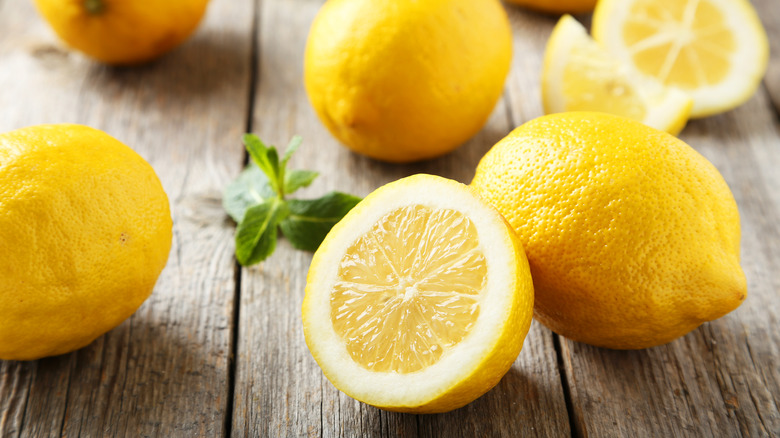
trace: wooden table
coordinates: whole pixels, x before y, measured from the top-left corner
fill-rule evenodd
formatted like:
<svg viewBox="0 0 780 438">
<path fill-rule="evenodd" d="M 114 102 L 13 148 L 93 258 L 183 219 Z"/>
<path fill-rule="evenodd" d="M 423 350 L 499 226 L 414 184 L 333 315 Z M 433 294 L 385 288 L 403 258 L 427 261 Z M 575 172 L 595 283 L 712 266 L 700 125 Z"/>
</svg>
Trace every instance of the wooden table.
<svg viewBox="0 0 780 438">
<path fill-rule="evenodd" d="M 641 351 L 613 351 L 571 342 L 534 323 L 517 362 L 496 388 L 470 405 L 447 414 L 417 416 L 382 411 L 360 403 L 337 391 L 323 376 L 304 344 L 299 313 L 311 254 L 295 250 L 283 239 L 271 260 L 250 269 L 238 268 L 233 256 L 233 224 L 221 209 L 221 191 L 246 162 L 239 137 L 248 130 L 275 144 L 284 145 L 296 133 L 305 139 L 291 165 L 321 171 L 319 181 L 301 195 L 312 198 L 334 189 L 365 195 L 382 184 L 420 171 L 469 182 L 480 157 L 513 127 L 542 114 L 538 78 L 544 45 L 556 19 L 508 6 L 514 32 L 514 61 L 504 95 L 483 131 L 455 152 L 437 160 L 411 165 L 387 165 L 357 156 L 338 145 L 313 114 L 302 86 L 302 55 L 308 28 L 322 0 L 214 0 L 198 33 L 180 49 L 149 65 L 137 68 L 108 68 L 63 48 L 26 0 L 0 0 L 0 132 L 38 123 L 77 122 L 105 130 L 135 149 L 155 167 L 171 200 L 174 219 L 174 246 L 152 297 L 129 320 L 85 348 L 71 354 L 24 363 L 0 361 L 0 437 L 55 436 L 411 436 L 662 436 L 780 436 L 780 297 L 780 8 L 775 0 L 755 0 L 774 47 L 766 79 L 756 95 L 742 107 L 718 116 L 690 122 L 680 137 L 712 161 L 732 188 L 741 212 L 743 263 L 749 285 L 749 299 L 737 310 L 669 344 Z"/>
</svg>

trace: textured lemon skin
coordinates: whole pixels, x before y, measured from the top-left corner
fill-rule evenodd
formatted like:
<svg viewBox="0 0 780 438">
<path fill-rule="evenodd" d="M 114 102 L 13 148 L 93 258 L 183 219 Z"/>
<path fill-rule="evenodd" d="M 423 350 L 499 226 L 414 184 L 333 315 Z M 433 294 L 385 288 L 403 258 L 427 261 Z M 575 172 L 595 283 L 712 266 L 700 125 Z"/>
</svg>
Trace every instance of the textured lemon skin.
<svg viewBox="0 0 780 438">
<path fill-rule="evenodd" d="M 90 3 L 100 4 L 98 12 L 90 12 L 86 5 L 89 1 L 57 0 L 34 0 L 37 8 L 59 37 L 69 46 L 101 62 L 114 65 L 130 65 L 148 62 L 175 48 L 183 42 L 195 31 L 206 10 L 209 0 L 97 0 Z"/>
<path fill-rule="evenodd" d="M 150 294 L 158 276 L 166 263 L 172 240 L 172 223 L 168 200 L 155 173 L 149 164 L 131 149 L 103 132 L 80 125 L 41 125 L 0 134 L 0 286 L 0 360 L 28 360 L 70 352 L 86 345 L 130 316 Z"/>
<path fill-rule="evenodd" d="M 574 14 L 585 13 L 593 11 L 598 0 L 505 0 L 509 3 L 514 4 L 538 11 L 553 14 L 560 14 L 569 13 Z"/>
<path fill-rule="evenodd" d="M 716 319 L 737 308 L 747 295 L 746 279 L 739 264 L 740 225 L 736 203 L 726 183 L 713 165 L 689 146 L 670 135 L 625 118 L 599 113 L 562 113 L 539 118 L 522 125 L 498 143 L 480 160 L 472 185 L 502 213 L 518 233 L 528 256 L 535 287 L 535 318 L 554 331 L 576 341 L 616 349 L 640 349 L 670 342 L 709 320 Z"/>
<path fill-rule="evenodd" d="M 377 159 L 392 162 L 408 162 L 432 158 L 449 152 L 469 139 L 481 129 L 501 95 L 511 60 L 511 32 L 505 10 L 498 0 L 330 0 L 325 3 L 312 24 L 305 51 L 304 72 L 305 85 L 311 104 L 324 124 L 334 136 L 353 151 Z"/>
<path fill-rule="evenodd" d="M 501 316 L 502 328 L 488 352 L 470 372 L 464 373 L 445 390 L 437 394 L 432 394 L 425 402 L 412 405 L 404 404 L 402 400 L 391 404 L 370 403 L 379 408 L 391 411 L 423 414 L 447 412 L 461 407 L 476 399 L 495 386 L 511 367 L 521 350 L 532 320 L 534 297 L 534 290 L 527 258 L 520 242 L 513 230 L 500 214 L 496 213 L 495 225 L 503 229 L 505 240 L 513 249 L 513 258 L 506 261 L 507 266 L 512 266 L 516 273 L 514 283 L 507 292 L 514 295 L 511 306 L 507 307 Z M 323 258 L 332 255 L 330 247 L 340 234 L 348 232 L 370 210 L 376 208 L 374 199 L 380 197 L 383 191 L 392 190 L 402 185 L 411 185 L 422 190 L 433 180 L 471 192 L 475 196 L 479 196 L 471 188 L 458 182 L 435 176 L 422 174 L 404 178 L 379 188 L 354 207 L 330 232 L 314 255 L 307 277 L 306 293 L 302 305 L 302 316 L 304 332 L 308 348 L 330 382 L 337 388 L 355 399 L 366 402 L 361 394 L 350 391 L 350 376 L 329 367 L 322 361 L 322 354 L 333 346 L 313 344 L 309 333 L 314 329 L 308 316 L 314 313 L 312 297 L 319 286 L 316 281 L 324 264 Z"/>
</svg>

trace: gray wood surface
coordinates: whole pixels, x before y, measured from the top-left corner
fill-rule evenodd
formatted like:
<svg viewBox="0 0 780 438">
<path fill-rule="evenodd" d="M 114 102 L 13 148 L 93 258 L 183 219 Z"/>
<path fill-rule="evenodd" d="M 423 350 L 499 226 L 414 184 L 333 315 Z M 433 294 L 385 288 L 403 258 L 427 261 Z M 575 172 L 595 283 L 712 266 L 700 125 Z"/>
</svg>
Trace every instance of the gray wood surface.
<svg viewBox="0 0 780 438">
<path fill-rule="evenodd" d="M 235 289 L 232 230 L 220 207 L 220 190 L 240 169 L 243 156 L 239 138 L 246 126 L 250 77 L 252 4 L 246 2 L 214 1 L 202 28 L 186 46 L 159 61 L 140 68 L 106 68 L 62 48 L 49 28 L 39 19 L 30 1 L 0 3 L 0 109 L 0 131 L 41 123 L 76 122 L 102 129 L 128 144 L 149 161 L 156 170 L 171 201 L 174 221 L 174 241 L 168 264 L 150 298 L 133 317 L 86 348 L 72 354 L 26 363 L 0 362 L 0 436 L 212 436 L 224 432 L 231 391 L 229 377 Z"/>
<path fill-rule="evenodd" d="M 642 351 L 611 351 L 571 342 L 534 323 L 517 362 L 496 388 L 465 408 L 439 415 L 412 415 L 387 412 L 359 403 L 335 389 L 323 376 L 304 344 L 299 313 L 311 253 L 296 251 L 282 239 L 273 258 L 253 268 L 240 269 L 232 258 L 234 226 L 220 209 L 220 190 L 237 174 L 246 158 L 239 141 L 243 131 L 253 131 L 269 142 L 283 147 L 295 133 L 304 136 L 304 143 L 290 165 L 320 171 L 318 182 L 299 195 L 312 198 L 334 189 L 365 195 L 380 185 L 413 173 L 433 173 L 469 183 L 480 156 L 515 126 L 542 114 L 539 92 L 539 74 L 545 42 L 557 18 L 507 6 L 514 32 L 514 59 L 505 92 L 485 128 L 475 138 L 444 158 L 408 165 L 388 165 L 357 156 L 338 145 L 313 114 L 302 85 L 302 56 L 309 25 L 323 0 L 213 0 L 199 32 L 181 48 L 145 67 L 116 69 L 100 66 L 62 47 L 29 2 L 0 0 L 0 132 L 37 123 L 78 122 L 105 130 L 135 149 L 155 167 L 172 202 L 175 237 L 170 259 L 151 298 L 130 319 L 89 346 L 71 354 L 29 362 L 0 361 L 0 437 L 77 436 L 349 436 L 541 436 L 664 436 L 780 436 L 780 338 L 777 327 L 780 317 L 780 120 L 780 10 L 774 0 L 755 1 L 773 44 L 769 70 L 763 88 L 743 107 L 715 117 L 690 122 L 680 137 L 716 164 L 735 194 L 742 219 L 742 261 L 749 283 L 749 299 L 736 311 L 669 344 Z"/>
</svg>

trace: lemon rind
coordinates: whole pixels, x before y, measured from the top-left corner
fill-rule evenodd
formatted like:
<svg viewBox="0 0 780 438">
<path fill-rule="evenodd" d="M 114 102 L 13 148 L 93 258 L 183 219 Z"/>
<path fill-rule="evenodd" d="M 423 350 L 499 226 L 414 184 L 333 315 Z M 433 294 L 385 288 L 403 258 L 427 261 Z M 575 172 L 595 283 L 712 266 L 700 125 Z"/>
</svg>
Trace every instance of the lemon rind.
<svg viewBox="0 0 780 438">
<path fill-rule="evenodd" d="M 567 99 L 562 90 L 563 76 L 569 58 L 568 54 L 578 46 L 593 42 L 584 27 L 570 15 L 564 15 L 555 27 L 546 48 L 542 78 L 542 96 L 543 106 L 546 114 L 569 111 L 566 104 Z M 664 87 L 656 81 L 634 74 L 630 67 L 621 62 L 621 72 L 627 76 L 626 85 L 632 86 L 633 91 L 637 93 L 645 106 L 646 113 L 644 119 L 639 121 L 649 126 L 677 135 L 684 127 L 688 119 L 693 101 L 684 93 L 673 88 Z"/>
<path fill-rule="evenodd" d="M 505 373 L 520 351 L 523 336 L 512 345 L 499 342 L 507 338 L 507 328 L 520 326 L 519 331 L 524 335 L 530 325 L 532 302 L 532 290 L 519 300 L 515 295 L 519 280 L 507 265 L 518 260 L 518 250 L 513 243 L 512 231 L 497 212 L 482 201 L 465 185 L 429 175 L 417 175 L 391 183 L 368 196 L 333 228 L 315 255 L 309 272 L 303 308 L 304 332 L 308 347 L 326 376 L 336 387 L 352 397 L 369 404 L 393 410 L 416 411 L 421 407 L 428 412 L 441 412 L 469 402 L 474 398 L 454 395 L 458 400 L 447 402 L 447 394 L 463 392 L 464 382 L 471 378 L 474 371 L 495 365 L 503 369 L 490 387 Z M 466 213 L 475 225 L 488 268 L 486 291 L 480 302 L 480 314 L 468 336 L 441 357 L 438 362 L 418 372 L 404 374 L 372 372 L 353 361 L 330 320 L 330 293 L 337 278 L 339 262 L 350 245 L 386 214 L 396 208 L 407 206 L 412 203 L 437 208 L 450 208 Z M 527 321 L 517 321 L 518 303 L 526 307 Z M 496 356 L 500 352 L 499 364 L 484 364 L 484 359 Z M 480 396 L 488 388 L 478 388 Z"/>
</svg>

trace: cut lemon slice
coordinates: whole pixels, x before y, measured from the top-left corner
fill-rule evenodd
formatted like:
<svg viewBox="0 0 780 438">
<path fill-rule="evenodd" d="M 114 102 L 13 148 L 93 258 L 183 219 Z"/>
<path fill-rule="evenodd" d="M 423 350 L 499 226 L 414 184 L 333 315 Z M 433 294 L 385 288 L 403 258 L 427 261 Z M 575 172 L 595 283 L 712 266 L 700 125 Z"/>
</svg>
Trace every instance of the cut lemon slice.
<svg viewBox="0 0 780 438">
<path fill-rule="evenodd" d="M 309 271 L 302 313 L 305 338 L 311 353 L 333 385 L 355 399 L 388 410 L 422 413 L 445 412 L 469 403 L 497 384 L 516 358 L 530 326 L 533 303 L 533 289 L 528 263 L 516 236 L 502 216 L 465 185 L 436 176 L 418 174 L 381 187 L 366 198 L 332 229 L 314 256 Z"/>
<path fill-rule="evenodd" d="M 570 111 L 595 111 L 609 113 L 634 119 L 654 128 L 676 135 L 684 127 L 690 113 L 692 101 L 685 93 L 664 87 L 655 80 L 643 78 L 632 72 L 631 68 L 614 58 L 589 37 L 585 28 L 568 14 L 559 20 L 547 44 L 542 75 L 542 94 L 544 109 L 547 114 Z"/>
<path fill-rule="evenodd" d="M 718 113 L 734 108 L 750 98 L 759 85 L 767 67 L 769 53 L 767 36 L 752 6 L 746 0 L 601 0 L 594 11 L 592 29 L 593 37 L 613 55 L 633 66 L 635 70 L 648 77 L 656 78 L 666 85 L 676 87 L 688 93 L 693 99 L 692 117 L 701 117 Z"/>
</svg>

